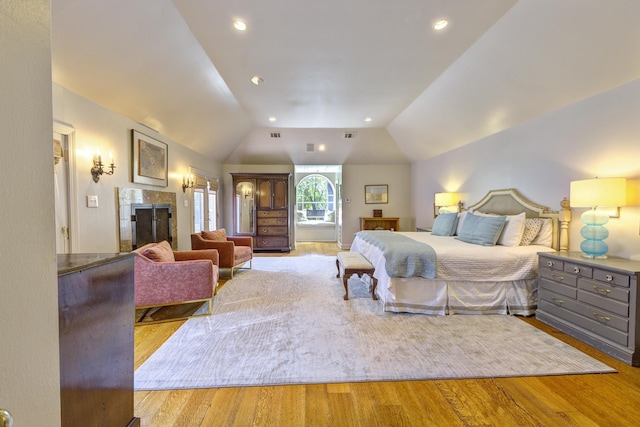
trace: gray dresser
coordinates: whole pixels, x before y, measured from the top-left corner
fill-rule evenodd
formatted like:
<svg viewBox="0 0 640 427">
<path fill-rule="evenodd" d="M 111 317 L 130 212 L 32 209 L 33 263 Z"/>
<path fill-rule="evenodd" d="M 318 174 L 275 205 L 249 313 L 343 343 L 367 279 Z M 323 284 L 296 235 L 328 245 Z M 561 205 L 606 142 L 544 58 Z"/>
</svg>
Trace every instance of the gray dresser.
<svg viewBox="0 0 640 427">
<path fill-rule="evenodd" d="M 640 366 L 640 353 L 637 346 L 640 339 L 640 331 L 638 323 L 638 277 L 640 277 L 640 262 L 616 257 L 601 260 L 584 258 L 580 252 L 556 252 L 548 253 L 540 252 L 539 257 L 538 288 L 539 296 L 536 318 L 596 348 L 633 366 Z"/>
</svg>

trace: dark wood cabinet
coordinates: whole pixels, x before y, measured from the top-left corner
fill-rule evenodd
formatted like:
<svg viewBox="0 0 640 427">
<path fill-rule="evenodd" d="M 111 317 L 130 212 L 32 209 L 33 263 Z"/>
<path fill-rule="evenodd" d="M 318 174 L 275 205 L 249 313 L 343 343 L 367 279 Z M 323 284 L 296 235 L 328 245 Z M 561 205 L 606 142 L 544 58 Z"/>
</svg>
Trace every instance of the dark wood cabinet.
<svg viewBox="0 0 640 427">
<path fill-rule="evenodd" d="M 109 427 L 140 426 L 140 419 L 133 416 L 134 402 L 133 390 L 134 380 L 134 339 L 133 335 L 134 309 L 134 254 L 58 254 L 58 288 L 61 392 L 61 426 L 99 426 Z"/>
<path fill-rule="evenodd" d="M 290 230 L 291 224 L 290 217 L 289 194 L 290 174 L 286 173 L 260 174 L 232 173 L 234 192 L 234 235 L 251 235 L 254 239 L 254 251 L 271 250 L 290 251 Z M 247 188 L 256 188 L 252 193 Z"/>
</svg>

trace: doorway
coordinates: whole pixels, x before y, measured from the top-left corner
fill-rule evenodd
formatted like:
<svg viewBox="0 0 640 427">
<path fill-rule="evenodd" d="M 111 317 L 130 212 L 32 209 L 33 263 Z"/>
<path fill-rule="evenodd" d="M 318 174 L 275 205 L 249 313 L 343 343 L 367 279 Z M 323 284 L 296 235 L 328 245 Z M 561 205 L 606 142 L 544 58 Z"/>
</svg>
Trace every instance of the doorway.
<svg viewBox="0 0 640 427">
<path fill-rule="evenodd" d="M 341 166 L 331 165 L 305 165 L 303 166 L 295 166 L 295 190 L 296 194 L 295 215 L 295 242 L 337 242 L 341 223 L 340 184 L 341 176 Z"/>
<path fill-rule="evenodd" d="M 74 143 L 75 131 L 73 127 L 54 121 L 53 126 L 53 152 L 54 174 L 56 252 L 60 254 L 65 253 L 72 253 L 77 244 L 76 239 L 76 231 L 77 217 L 75 207 L 75 181 L 72 174 L 75 169 Z"/>
</svg>

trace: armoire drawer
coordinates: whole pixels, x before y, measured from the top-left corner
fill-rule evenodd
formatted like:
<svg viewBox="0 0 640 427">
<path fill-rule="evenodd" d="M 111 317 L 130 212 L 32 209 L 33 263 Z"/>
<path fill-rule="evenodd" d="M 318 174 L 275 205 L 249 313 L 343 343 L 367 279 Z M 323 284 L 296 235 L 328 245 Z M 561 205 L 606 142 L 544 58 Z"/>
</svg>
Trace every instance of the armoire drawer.
<svg viewBox="0 0 640 427">
<path fill-rule="evenodd" d="M 286 210 L 258 210 L 257 214 L 258 218 L 267 217 L 282 217 L 287 218 L 288 216 L 288 211 Z"/>
<path fill-rule="evenodd" d="M 258 226 L 269 226 L 276 225 L 285 226 L 285 228 L 288 224 L 288 219 L 285 217 L 258 217 L 257 222 Z"/>
<path fill-rule="evenodd" d="M 259 226 L 257 230 L 257 234 L 260 235 L 269 235 L 280 236 L 287 235 L 288 233 L 288 227 L 272 226 Z"/>
<path fill-rule="evenodd" d="M 271 248 L 278 248 L 290 245 L 289 244 L 289 236 L 259 236 L 255 238 L 255 247 L 264 249 Z"/>
</svg>

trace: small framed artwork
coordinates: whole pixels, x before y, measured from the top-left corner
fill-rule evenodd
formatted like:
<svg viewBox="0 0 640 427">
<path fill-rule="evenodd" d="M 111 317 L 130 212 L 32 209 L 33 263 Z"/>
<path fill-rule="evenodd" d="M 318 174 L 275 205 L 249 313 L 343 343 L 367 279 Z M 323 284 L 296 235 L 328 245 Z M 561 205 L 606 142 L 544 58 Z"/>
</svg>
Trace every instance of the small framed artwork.
<svg viewBox="0 0 640 427">
<path fill-rule="evenodd" d="M 365 204 L 388 204 L 388 185 L 365 185 Z"/>
<path fill-rule="evenodd" d="M 137 183 L 146 184 L 164 187 L 168 186 L 168 149 L 166 144 L 132 129 L 132 182 Z"/>
</svg>

